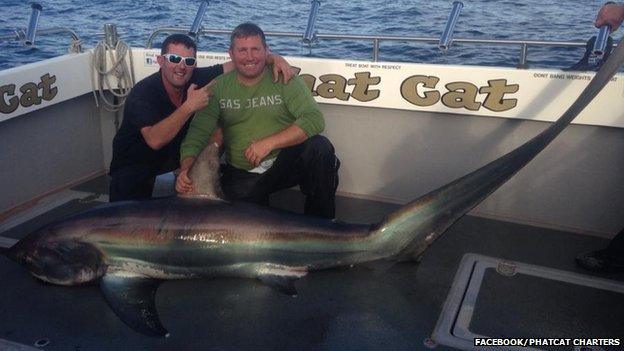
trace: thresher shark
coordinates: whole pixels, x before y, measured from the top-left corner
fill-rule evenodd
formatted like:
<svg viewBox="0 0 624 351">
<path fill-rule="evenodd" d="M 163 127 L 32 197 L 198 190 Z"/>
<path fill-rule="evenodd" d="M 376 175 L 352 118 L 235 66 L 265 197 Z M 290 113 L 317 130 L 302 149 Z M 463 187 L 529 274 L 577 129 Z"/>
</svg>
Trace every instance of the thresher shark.
<svg viewBox="0 0 624 351">
<path fill-rule="evenodd" d="M 106 204 L 46 226 L 21 240 L 7 250 L 6 255 L 27 268 L 32 275 L 47 282 L 62 285 L 78 285 L 98 280 L 106 300 L 120 319 L 136 331 L 152 336 L 165 336 L 169 334 L 160 322 L 155 305 L 156 290 L 162 280 L 229 276 L 234 277 L 255 278 L 287 294 L 296 295 L 294 281 L 311 271 L 358 264 L 379 260 L 401 261 L 416 259 L 455 222 L 518 172 L 552 141 L 592 100 L 617 71 L 624 59 L 624 45 L 622 40 L 614 52 L 574 103 L 555 123 L 525 144 L 484 166 L 407 204 L 378 223 L 370 225 L 351 224 L 306 216 L 241 202 L 226 201 L 222 196 L 218 179 L 218 153 L 215 145 L 207 145 L 189 174 L 196 185 L 195 193 L 188 196 Z"/>
</svg>

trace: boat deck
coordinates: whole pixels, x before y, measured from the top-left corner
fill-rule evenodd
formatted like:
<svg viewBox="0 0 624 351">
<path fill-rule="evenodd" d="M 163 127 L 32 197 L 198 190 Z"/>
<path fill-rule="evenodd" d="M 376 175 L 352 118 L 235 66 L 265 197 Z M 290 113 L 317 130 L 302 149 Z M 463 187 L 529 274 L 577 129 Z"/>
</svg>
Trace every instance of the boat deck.
<svg viewBox="0 0 624 351">
<path fill-rule="evenodd" d="M 484 271 L 481 291 L 465 293 L 473 298 L 469 318 L 451 316 L 452 338 L 459 338 L 457 326 L 464 325 L 466 332 L 494 337 L 593 338 L 616 338 L 624 336 L 623 274 L 591 275 L 575 266 L 573 258 L 578 252 L 605 247 L 606 239 L 470 216 L 466 216 L 457 223 L 426 252 L 420 263 L 374 264 L 343 269 L 314 272 L 296 282 L 298 297 L 283 295 L 257 281 L 245 279 L 230 279 L 165 281 L 158 290 L 156 303 L 161 319 L 171 336 L 164 339 L 146 337 L 125 326 L 108 307 L 97 286 L 63 287 L 42 283 L 30 276 L 26 270 L 4 257 L 0 256 L 0 275 L 3 287 L 0 292 L 0 349 L 24 350 L 38 342 L 49 341 L 44 350 L 316 350 L 425 350 L 433 347 L 437 350 L 471 349 L 470 347 L 437 345 L 431 339 L 448 296 L 453 292 L 465 300 L 458 280 L 471 278 L 461 274 L 462 258 L 469 253 L 541 267 L 597 282 L 602 288 L 522 274 L 493 274 L 494 270 Z M 106 178 L 101 178 L 52 196 L 30 218 L 19 214 L 0 223 L 1 237 L 18 239 L 48 221 L 106 201 Z M 364 223 L 376 222 L 398 205 L 340 197 L 337 204 L 339 219 Z M 278 207 L 300 210 L 302 201 L 298 193 L 286 190 L 273 197 L 271 202 Z M 605 350 L 616 350 L 622 347 L 601 346 Z M 558 349 L 572 350 L 572 346 Z"/>
</svg>

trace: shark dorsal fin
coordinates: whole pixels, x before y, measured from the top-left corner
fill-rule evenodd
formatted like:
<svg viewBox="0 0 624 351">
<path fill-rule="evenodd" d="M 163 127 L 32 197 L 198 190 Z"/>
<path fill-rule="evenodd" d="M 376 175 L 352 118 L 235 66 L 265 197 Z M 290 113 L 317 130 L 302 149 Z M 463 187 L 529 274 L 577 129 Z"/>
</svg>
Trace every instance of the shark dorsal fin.
<svg viewBox="0 0 624 351">
<path fill-rule="evenodd" d="M 225 198 L 220 185 L 219 162 L 219 147 L 217 143 L 209 142 L 197 158 L 188 172 L 189 177 L 193 183 L 193 192 L 189 194 L 184 195 L 184 197 L 215 199 L 223 200 Z"/>
</svg>

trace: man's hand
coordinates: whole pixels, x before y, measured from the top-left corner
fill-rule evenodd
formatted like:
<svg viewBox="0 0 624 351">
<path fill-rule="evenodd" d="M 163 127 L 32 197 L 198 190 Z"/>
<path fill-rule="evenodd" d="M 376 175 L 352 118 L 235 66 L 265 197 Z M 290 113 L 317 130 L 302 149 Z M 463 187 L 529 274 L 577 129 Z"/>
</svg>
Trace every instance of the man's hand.
<svg viewBox="0 0 624 351">
<path fill-rule="evenodd" d="M 213 133 L 211 137 L 209 142 L 211 143 L 215 143 L 220 147 L 222 144 L 223 146 L 223 134 L 222 129 L 221 127 L 217 127 Z"/>
<path fill-rule="evenodd" d="M 286 60 L 282 56 L 270 53 L 267 53 L 267 63 L 272 65 L 273 69 L 274 82 L 278 82 L 280 73 L 283 75 L 283 83 L 286 84 L 295 74 L 294 70 Z"/>
<path fill-rule="evenodd" d="M 273 150 L 273 146 L 266 139 L 262 139 L 257 141 L 252 141 L 252 142 L 245 151 L 245 156 L 249 162 L 253 165 L 257 167 L 268 154 Z"/>
<path fill-rule="evenodd" d="M 616 4 L 605 4 L 599 11 L 595 22 L 595 26 L 599 28 L 605 25 L 609 25 L 611 27 L 611 31 L 614 32 L 622 23 L 624 19 L 624 4 Z"/>
<path fill-rule="evenodd" d="M 184 125 L 193 114 L 199 110 L 207 106 L 211 92 L 211 87 L 216 81 L 214 80 L 202 88 L 198 88 L 196 84 L 191 84 L 187 90 L 187 100 L 174 111 L 173 113 L 152 126 L 146 126 L 140 129 L 140 131 L 147 145 L 154 150 L 158 150 L 167 144 L 176 137 Z"/>
<path fill-rule="evenodd" d="M 187 90 L 187 99 L 184 104 L 190 114 L 204 108 L 208 105 L 209 99 L 212 94 L 211 89 L 215 82 L 214 80 L 205 86 L 200 88 L 195 84 L 191 84 Z"/>
<path fill-rule="evenodd" d="M 180 194 L 186 194 L 191 193 L 193 189 L 191 180 L 188 176 L 188 170 L 181 170 L 176 179 L 175 188 L 176 192 Z"/>
<path fill-rule="evenodd" d="M 176 179 L 175 188 L 176 192 L 183 195 L 189 193 L 193 191 L 192 180 L 188 176 L 188 172 L 196 159 L 193 157 L 186 157 L 181 163 L 180 171 Z"/>
<path fill-rule="evenodd" d="M 306 140 L 308 137 L 304 131 L 296 124 L 292 124 L 281 131 L 257 141 L 254 139 L 245 151 L 245 157 L 251 164 L 257 167 L 270 152 L 276 149 L 280 149 L 299 144 Z"/>
</svg>

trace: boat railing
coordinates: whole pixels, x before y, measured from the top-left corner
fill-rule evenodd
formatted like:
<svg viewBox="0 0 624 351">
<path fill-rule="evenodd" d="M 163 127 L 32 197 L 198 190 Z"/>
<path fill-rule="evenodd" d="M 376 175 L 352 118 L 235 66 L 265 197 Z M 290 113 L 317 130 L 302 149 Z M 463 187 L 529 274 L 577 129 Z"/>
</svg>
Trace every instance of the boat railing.
<svg viewBox="0 0 624 351">
<path fill-rule="evenodd" d="M 384 41 L 428 43 L 436 44 L 443 53 L 447 51 L 453 43 L 500 45 L 513 45 L 521 47 L 517 68 L 527 68 L 528 46 L 565 47 L 584 47 L 587 43 L 576 41 L 551 41 L 457 38 L 453 38 L 453 32 L 463 5 L 461 1 L 454 1 L 447 20 L 446 26 L 440 38 L 430 37 L 399 36 L 363 35 L 339 34 L 320 34 L 316 31 L 315 24 L 321 0 L 311 0 L 311 6 L 307 26 L 304 33 L 268 31 L 265 35 L 278 37 L 299 38 L 304 45 L 310 46 L 322 39 L 333 40 L 345 40 L 368 41 L 372 42 L 372 60 L 376 63 L 379 59 L 380 43 Z M 77 34 L 69 28 L 60 27 L 38 30 L 37 25 L 42 8 L 40 4 L 31 4 L 32 11 L 28 30 L 18 29 L 11 35 L 0 36 L 0 41 L 17 40 L 28 46 L 34 45 L 35 37 L 39 35 L 63 33 L 69 33 L 73 40 L 69 52 L 82 52 L 81 41 Z M 209 3 L 208 0 L 204 0 L 200 5 L 190 30 L 178 27 L 163 27 L 153 30 L 144 46 L 150 50 L 155 37 L 161 33 L 183 33 L 189 35 L 198 41 L 202 34 L 231 35 L 231 30 L 200 28 Z M 592 52 L 594 56 L 601 58 L 604 52 L 609 35 L 609 28 L 602 28 L 595 42 L 595 46 Z"/>
<path fill-rule="evenodd" d="M 587 42 L 575 41 L 554 41 L 532 40 L 479 39 L 466 38 L 454 38 L 453 43 L 483 44 L 498 45 L 520 46 L 520 54 L 518 64 L 518 68 L 526 68 L 527 64 L 528 48 L 531 46 L 554 47 L 585 47 Z M 315 36 L 318 40 L 326 39 L 331 40 L 347 40 L 368 41 L 372 42 L 372 60 L 375 62 L 379 60 L 380 42 L 385 41 L 416 42 L 438 44 L 441 38 L 429 37 L 400 36 L 362 35 L 336 34 L 322 34 L 316 33 Z M 154 30 L 149 36 L 145 46 L 150 49 L 156 36 L 162 33 L 188 33 L 188 29 L 176 27 L 162 27 Z M 305 38 L 304 34 L 290 32 L 266 31 L 265 36 L 297 38 L 305 42 Z M 217 29 L 203 29 L 199 30 L 199 34 L 227 35 L 231 35 L 231 30 Z"/>
<path fill-rule="evenodd" d="M 70 48 L 70 52 L 78 53 L 82 52 L 82 42 L 79 36 L 72 29 L 64 27 L 55 27 L 53 28 L 37 30 L 35 32 L 37 36 L 47 35 L 62 34 L 67 34 L 72 37 L 72 42 Z M 26 32 L 22 29 L 16 29 L 13 34 L 5 35 L 0 36 L 0 41 L 10 41 L 14 40 L 16 41 L 25 42 L 27 38 Z"/>
<path fill-rule="evenodd" d="M 31 3 L 31 14 L 28 26 L 26 29 L 18 29 L 14 30 L 14 34 L 0 36 L 0 41 L 10 41 L 12 40 L 19 41 L 26 46 L 34 46 L 36 36 L 53 34 L 68 33 L 72 38 L 72 42 L 69 51 L 74 53 L 78 53 L 82 52 L 82 43 L 79 37 L 72 29 L 64 27 L 57 27 L 46 29 L 37 29 L 42 10 L 42 6 L 37 3 Z"/>
</svg>

